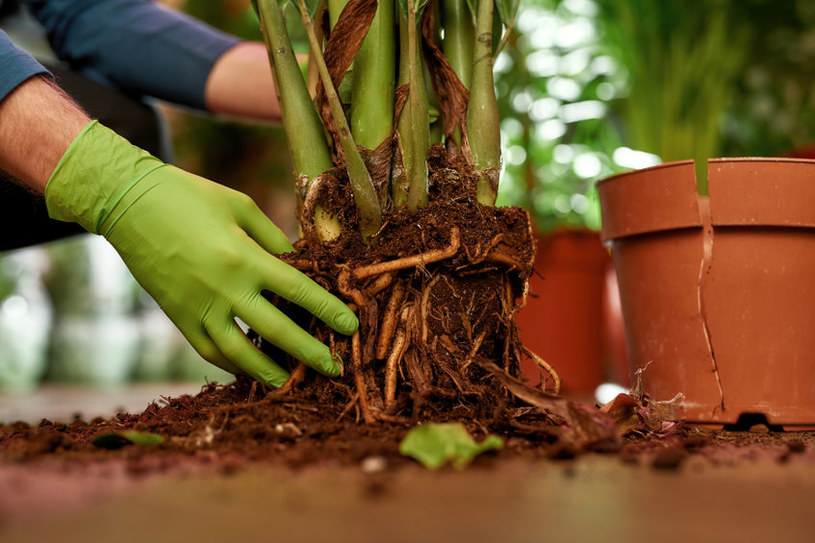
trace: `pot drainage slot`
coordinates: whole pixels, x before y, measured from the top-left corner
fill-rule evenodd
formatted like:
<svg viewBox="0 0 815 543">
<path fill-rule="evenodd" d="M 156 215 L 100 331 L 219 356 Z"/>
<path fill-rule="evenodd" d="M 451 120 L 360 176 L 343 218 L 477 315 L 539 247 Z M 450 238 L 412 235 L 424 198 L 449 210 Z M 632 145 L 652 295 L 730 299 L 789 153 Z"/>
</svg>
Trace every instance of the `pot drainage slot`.
<svg viewBox="0 0 815 543">
<path fill-rule="evenodd" d="M 742 413 L 735 424 L 725 424 L 722 428 L 726 431 L 755 431 L 763 426 L 770 432 L 780 432 L 785 431 L 781 425 L 770 425 L 765 415 L 761 413 Z"/>
</svg>

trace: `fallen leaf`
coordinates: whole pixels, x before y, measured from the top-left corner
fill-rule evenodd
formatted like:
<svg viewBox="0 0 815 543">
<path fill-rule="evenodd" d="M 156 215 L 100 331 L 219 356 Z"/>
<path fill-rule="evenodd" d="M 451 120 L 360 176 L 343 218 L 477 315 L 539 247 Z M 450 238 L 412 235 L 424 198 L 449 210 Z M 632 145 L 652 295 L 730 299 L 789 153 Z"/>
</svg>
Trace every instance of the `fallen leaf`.
<svg viewBox="0 0 815 543">
<path fill-rule="evenodd" d="M 410 430 L 400 444 L 400 454 L 414 458 L 428 468 L 437 469 L 449 461 L 454 468 L 463 469 L 478 455 L 489 450 L 499 450 L 503 448 L 504 442 L 499 436 L 492 434 L 488 435 L 481 443 L 476 443 L 462 424 L 458 423 L 428 423 Z"/>
<path fill-rule="evenodd" d="M 643 376 L 646 370 L 654 362 L 650 361 L 634 373 L 634 383 L 629 393 L 620 394 L 600 409 L 610 416 L 619 432 L 623 436 L 634 433 L 663 437 L 676 432 L 681 426 L 676 414 L 685 396 L 680 392 L 672 400 L 660 401 L 652 399 L 650 395 L 644 391 Z"/>
<path fill-rule="evenodd" d="M 97 447 L 107 449 L 118 449 L 128 445 L 154 446 L 164 442 L 163 436 L 157 434 L 130 430 L 123 431 L 105 432 L 97 434 L 92 440 L 92 444 Z"/>
</svg>

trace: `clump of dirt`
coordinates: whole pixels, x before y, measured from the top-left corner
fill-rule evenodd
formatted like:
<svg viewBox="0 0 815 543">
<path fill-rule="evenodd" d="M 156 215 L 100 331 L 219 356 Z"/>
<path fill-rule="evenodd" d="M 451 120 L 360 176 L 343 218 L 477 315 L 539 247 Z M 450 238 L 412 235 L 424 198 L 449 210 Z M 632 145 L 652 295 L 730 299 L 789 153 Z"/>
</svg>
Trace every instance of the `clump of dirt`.
<svg viewBox="0 0 815 543">
<path fill-rule="evenodd" d="M 307 274 L 329 291 L 346 300 L 359 316 L 360 331 L 351 338 L 342 337 L 284 300 L 271 296 L 271 300 L 331 348 L 336 359 L 344 361 L 344 376 L 333 380 L 323 379 L 258 337 L 255 344 L 277 361 L 284 361 L 293 376 L 282 389 L 283 393 L 297 389 L 310 390 L 328 402 L 342 404 L 354 421 L 411 424 L 424 420 L 489 420 L 499 411 L 503 419 L 512 422 L 533 414 L 530 424 L 552 425 L 568 418 L 557 409 L 532 413 L 528 400 L 520 401 L 512 388 L 522 389 L 521 357 L 531 357 L 541 369 L 548 391 L 524 391 L 538 403 L 553 401 L 559 387 L 558 375 L 548 364 L 521 344 L 514 314 L 524 306 L 534 262 L 534 240 L 528 214 L 520 208 L 497 208 L 476 202 L 476 176 L 463 157 L 449 154 L 440 146 L 434 146 L 428 159 L 430 204 L 415 211 L 403 209 L 390 214 L 370 245 L 357 232 L 351 193 L 341 170 L 324 174 L 306 196 L 301 223 L 305 238 L 296 245 L 297 251 L 280 257 Z M 342 235 L 332 242 L 321 242 L 313 230 L 313 211 L 318 201 L 337 214 L 344 226 Z"/>
</svg>

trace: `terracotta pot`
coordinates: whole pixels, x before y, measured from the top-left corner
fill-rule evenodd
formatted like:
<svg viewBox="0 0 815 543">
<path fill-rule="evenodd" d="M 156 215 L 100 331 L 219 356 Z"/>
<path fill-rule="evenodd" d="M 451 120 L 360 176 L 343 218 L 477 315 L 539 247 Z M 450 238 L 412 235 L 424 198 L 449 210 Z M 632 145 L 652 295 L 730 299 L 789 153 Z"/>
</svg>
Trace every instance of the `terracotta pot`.
<svg viewBox="0 0 815 543">
<path fill-rule="evenodd" d="M 689 422 L 717 425 L 736 423 L 743 414 L 764 414 L 768 423 L 801 430 L 815 425 L 815 258 L 815 161 L 784 159 L 716 159 L 709 162 L 709 197 L 697 197 L 694 163 L 685 161 L 617 175 L 598 183 L 603 219 L 602 238 L 611 246 L 620 287 L 630 365 L 633 371 L 652 361 L 644 376 L 646 390 L 658 399 L 669 399 L 679 392 L 684 393 L 683 414 Z"/>
<path fill-rule="evenodd" d="M 523 344 L 538 354 L 556 369 L 562 381 L 562 390 L 564 394 L 590 395 L 603 379 L 602 327 L 603 317 L 603 293 L 605 286 L 605 273 L 610 260 L 607 250 L 603 248 L 599 233 L 586 230 L 563 230 L 538 237 L 535 273 L 530 280 L 530 296 L 526 306 L 517 316 Z M 531 384 L 537 384 L 541 381 L 536 367 L 531 361 L 525 361 L 524 372 Z"/>
</svg>

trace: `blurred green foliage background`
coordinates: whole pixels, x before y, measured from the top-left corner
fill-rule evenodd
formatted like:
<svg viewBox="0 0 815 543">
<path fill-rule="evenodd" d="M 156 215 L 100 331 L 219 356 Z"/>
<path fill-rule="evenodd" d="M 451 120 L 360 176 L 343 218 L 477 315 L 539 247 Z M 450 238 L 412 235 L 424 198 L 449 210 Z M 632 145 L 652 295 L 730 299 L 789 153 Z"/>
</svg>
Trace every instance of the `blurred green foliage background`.
<svg viewBox="0 0 815 543">
<path fill-rule="evenodd" d="M 612 173 L 666 161 L 723 156 L 784 156 L 815 140 L 815 3 L 805 0 L 522 0 L 515 50 L 508 49 L 497 62 L 506 169 L 500 201 L 528 207 L 543 231 L 559 227 L 600 227 L 593 182 Z"/>
</svg>

